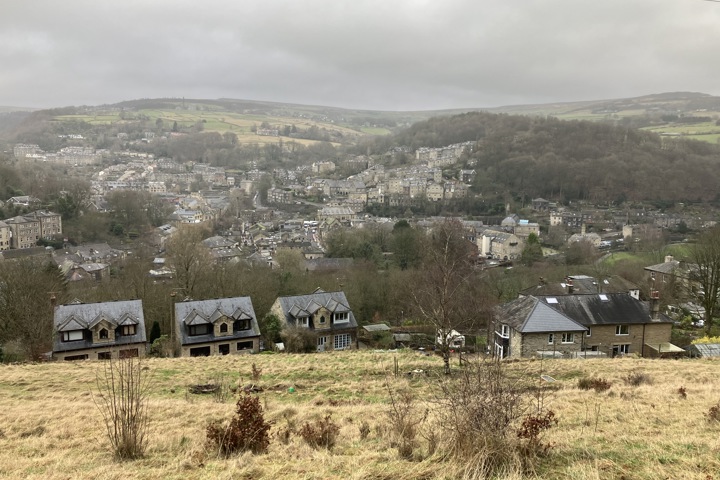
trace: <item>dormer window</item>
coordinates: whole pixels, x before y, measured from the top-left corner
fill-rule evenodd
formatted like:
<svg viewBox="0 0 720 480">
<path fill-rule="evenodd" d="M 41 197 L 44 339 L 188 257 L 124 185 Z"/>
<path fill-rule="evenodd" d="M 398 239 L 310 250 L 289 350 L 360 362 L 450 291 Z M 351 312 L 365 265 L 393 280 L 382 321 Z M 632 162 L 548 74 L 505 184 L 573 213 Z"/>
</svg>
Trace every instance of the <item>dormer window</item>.
<svg viewBox="0 0 720 480">
<path fill-rule="evenodd" d="M 236 332 L 244 330 L 249 330 L 251 327 L 251 322 L 248 318 L 243 320 L 237 320 L 233 322 L 233 331 Z"/>
<path fill-rule="evenodd" d="M 83 340 L 84 336 L 82 330 L 71 330 L 73 331 L 68 331 L 62 332 L 62 340 L 63 342 Z"/>
<path fill-rule="evenodd" d="M 324 315 L 320 317 L 319 322 L 319 323 L 324 325 L 326 323 L 326 319 Z"/>
<path fill-rule="evenodd" d="M 189 326 L 189 329 L 188 334 L 191 336 L 206 335 L 210 333 L 210 325 L 208 324 L 202 324 L 198 325 L 193 325 Z"/>
<path fill-rule="evenodd" d="M 334 319 L 335 323 L 345 323 L 349 322 L 349 313 L 347 312 L 339 312 L 334 314 Z"/>
<path fill-rule="evenodd" d="M 309 321 L 308 317 L 300 317 L 296 319 L 296 326 L 301 327 L 308 327 L 309 325 Z"/>
<path fill-rule="evenodd" d="M 107 329 L 103 328 L 99 331 L 98 337 L 99 335 L 99 339 L 108 339 L 109 335 L 109 333 Z"/>
<path fill-rule="evenodd" d="M 227 333 L 228 331 L 228 326 L 226 323 L 222 323 L 219 329 L 220 333 Z"/>
<path fill-rule="evenodd" d="M 136 333 L 136 325 L 126 325 L 122 326 L 121 334 L 124 336 L 128 336 L 135 335 Z"/>
</svg>

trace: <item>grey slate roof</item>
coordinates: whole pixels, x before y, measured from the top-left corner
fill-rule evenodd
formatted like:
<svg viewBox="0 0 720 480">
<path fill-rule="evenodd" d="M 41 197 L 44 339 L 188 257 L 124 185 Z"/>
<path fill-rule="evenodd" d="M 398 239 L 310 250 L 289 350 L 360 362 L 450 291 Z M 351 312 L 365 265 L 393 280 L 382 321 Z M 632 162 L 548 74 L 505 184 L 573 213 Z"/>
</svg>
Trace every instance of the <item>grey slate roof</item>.
<svg viewBox="0 0 720 480">
<path fill-rule="evenodd" d="M 116 342 L 101 346 L 121 345 L 146 342 L 145 323 L 141 300 L 127 300 L 125 301 L 107 302 L 83 304 L 73 304 L 59 305 L 54 311 L 54 326 L 55 334 L 53 351 L 67 351 L 99 347 L 87 339 L 67 342 L 61 341 L 60 332 L 75 330 L 86 330 L 95 326 L 100 320 L 105 320 L 116 328 L 125 325 L 136 325 L 136 335 L 124 336 L 116 336 Z"/>
<path fill-rule="evenodd" d="M 572 275 L 568 277 L 573 280 L 573 294 L 623 293 L 627 294 L 630 290 L 639 290 L 638 286 L 618 276 L 614 276 L 598 281 L 593 277 L 585 275 Z M 539 296 L 554 295 L 554 296 L 570 294 L 567 282 L 565 279 L 561 282 L 543 282 L 531 287 L 525 289 L 520 292 L 521 295 L 528 295 Z"/>
<path fill-rule="evenodd" d="M 369 324 L 371 325 L 367 325 L 363 326 L 363 329 L 369 332 L 375 332 L 390 331 L 390 327 L 388 325 L 384 324 Z"/>
<path fill-rule="evenodd" d="M 293 319 L 299 317 L 308 316 L 316 312 L 319 308 L 324 307 L 334 313 L 341 313 L 348 312 L 349 322 L 336 325 L 331 323 L 331 329 L 338 329 L 357 328 L 358 324 L 352 311 L 345 295 L 343 291 L 327 292 L 319 290 L 309 295 L 298 295 L 294 296 L 278 297 L 278 300 L 285 315 L 285 321 L 290 325 L 295 325 Z"/>
<path fill-rule="evenodd" d="M 678 267 L 680 266 L 680 262 L 677 260 L 671 260 L 671 261 L 653 265 L 645 267 L 644 269 L 649 271 L 661 273 L 666 274 L 673 274 Z"/>
<path fill-rule="evenodd" d="M 181 302 L 175 303 L 175 321 L 177 333 L 182 345 L 210 342 L 231 341 L 235 339 L 252 338 L 260 336 L 260 331 L 252 303 L 250 297 L 233 297 L 227 298 Z M 186 326 L 190 325 L 211 324 L 222 316 L 235 320 L 250 320 L 252 327 L 248 330 L 232 331 L 232 325 L 227 336 L 217 337 L 213 334 L 189 336 Z"/>
<path fill-rule="evenodd" d="M 506 324 L 521 333 L 573 332 L 579 332 L 587 330 L 587 328 L 533 296 L 529 296 L 517 299 L 501 306 L 496 311 L 496 320 L 500 323 Z"/>
<path fill-rule="evenodd" d="M 628 294 L 616 293 L 608 293 L 606 294 L 587 294 L 558 296 L 554 297 L 546 296 L 537 296 L 540 300 L 554 309 L 559 311 L 581 324 L 587 326 L 600 325 L 670 323 L 671 319 L 662 314 L 656 319 L 651 318 L 649 304 L 635 299 Z M 547 302 L 551 297 L 556 303 Z"/>
</svg>

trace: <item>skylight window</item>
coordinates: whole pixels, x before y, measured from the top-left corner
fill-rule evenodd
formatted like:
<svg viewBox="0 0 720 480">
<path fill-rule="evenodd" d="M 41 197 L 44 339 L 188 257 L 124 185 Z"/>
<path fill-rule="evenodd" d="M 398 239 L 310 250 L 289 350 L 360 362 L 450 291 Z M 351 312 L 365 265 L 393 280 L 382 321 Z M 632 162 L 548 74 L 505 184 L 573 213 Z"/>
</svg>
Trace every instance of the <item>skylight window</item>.
<svg viewBox="0 0 720 480">
<path fill-rule="evenodd" d="M 599 294 L 599 297 L 601 301 L 609 301 L 608 296 L 604 294 Z"/>
<path fill-rule="evenodd" d="M 557 304 L 558 302 L 557 298 L 553 297 L 548 297 L 546 300 L 548 304 Z"/>
</svg>

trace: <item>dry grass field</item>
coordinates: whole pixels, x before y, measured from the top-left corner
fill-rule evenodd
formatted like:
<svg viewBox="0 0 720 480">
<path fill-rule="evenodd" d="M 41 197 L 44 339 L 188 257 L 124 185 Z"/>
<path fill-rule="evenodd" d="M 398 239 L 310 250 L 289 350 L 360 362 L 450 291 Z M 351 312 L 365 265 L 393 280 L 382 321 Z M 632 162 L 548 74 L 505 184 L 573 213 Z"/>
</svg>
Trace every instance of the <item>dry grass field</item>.
<svg viewBox="0 0 720 480">
<path fill-rule="evenodd" d="M 144 459 L 120 462 L 113 458 L 93 396 L 97 394 L 96 375 L 104 369 L 101 362 L 0 365 L 0 478 L 55 479 L 158 479 L 231 479 L 285 478 L 302 479 L 424 479 L 465 477 L 464 465 L 429 454 L 422 436 L 412 459 L 402 459 L 388 436 L 389 383 L 392 389 L 409 388 L 429 409 L 442 367 L 440 359 L 410 351 L 396 352 L 353 351 L 304 355 L 279 354 L 206 358 L 143 360 L 144 372 L 150 376 L 148 450 Z M 543 436 L 554 447 L 539 461 L 534 473 L 509 472 L 500 478 L 597 479 L 720 479 L 720 422 L 708 421 L 709 408 L 720 400 L 720 362 L 701 360 L 651 360 L 625 359 L 526 361 L 510 363 L 506 366 L 541 383 L 540 374 L 550 375 L 556 382 L 544 383 L 550 391 L 545 405 L 555 412 L 560 422 Z M 261 371 L 259 396 L 268 420 L 273 421 L 269 453 L 220 458 L 206 447 L 205 428 L 210 419 L 229 418 L 234 410 L 233 396 L 220 403 L 210 395 L 190 395 L 185 387 L 224 377 L 232 385 L 250 385 L 253 362 Z M 289 426 L 317 421 L 328 414 L 341 427 L 337 443 L 332 450 L 309 448 L 298 435 L 282 436 Z M 579 390 L 579 378 L 602 377 L 612 384 L 609 391 Z M 624 381 L 632 373 L 642 372 L 652 382 L 633 387 Z M 418 369 L 430 372 L 410 379 L 403 373 Z M 359 433 L 364 421 L 370 428 L 365 439 Z M 392 374 L 395 358 L 402 374 L 397 378 Z"/>
</svg>

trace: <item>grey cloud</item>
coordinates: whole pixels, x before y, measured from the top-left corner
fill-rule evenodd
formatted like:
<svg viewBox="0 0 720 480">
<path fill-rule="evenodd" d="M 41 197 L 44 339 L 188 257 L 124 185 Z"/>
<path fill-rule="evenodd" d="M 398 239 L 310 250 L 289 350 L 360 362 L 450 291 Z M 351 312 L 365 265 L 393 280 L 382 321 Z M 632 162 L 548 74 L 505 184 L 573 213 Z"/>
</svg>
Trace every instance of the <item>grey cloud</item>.
<svg viewBox="0 0 720 480">
<path fill-rule="evenodd" d="M 0 61 L 4 70 L 0 78 L 0 105 L 47 107 L 76 104 L 97 104 L 137 98 L 178 96 L 209 98 L 228 97 L 377 109 L 427 109 L 474 107 L 618 97 L 681 90 L 716 94 L 720 66 L 712 55 L 720 41 L 720 4 L 698 0 L 605 0 L 601 2 L 580 2 L 572 0 L 517 0 L 510 2 L 458 0 L 443 1 L 383 0 L 353 1 L 314 0 L 254 1 L 220 0 L 201 2 L 159 0 L 114 2 L 37 0 L 11 3 L 0 17 Z"/>
</svg>

